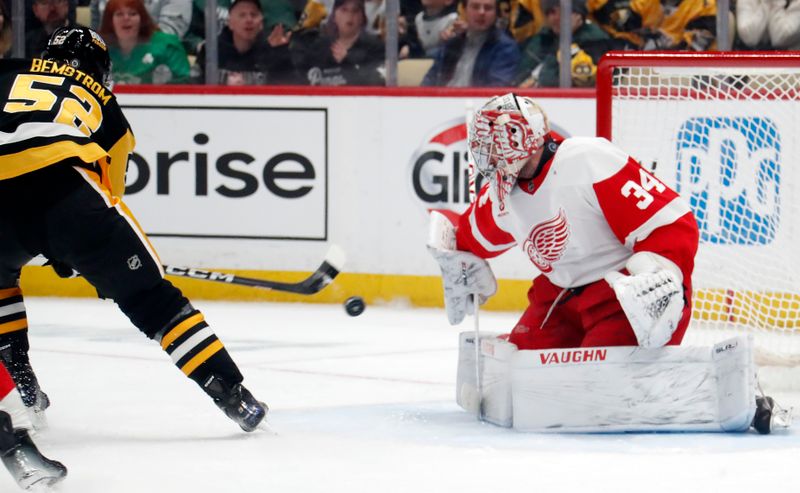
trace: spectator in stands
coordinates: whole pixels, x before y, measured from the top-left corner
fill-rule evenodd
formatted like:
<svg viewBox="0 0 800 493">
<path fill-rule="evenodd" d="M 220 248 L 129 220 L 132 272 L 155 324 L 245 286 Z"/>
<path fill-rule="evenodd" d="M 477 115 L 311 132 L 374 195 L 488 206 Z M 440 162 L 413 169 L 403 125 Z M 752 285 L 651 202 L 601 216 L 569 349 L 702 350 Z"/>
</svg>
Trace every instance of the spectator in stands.
<svg viewBox="0 0 800 493">
<path fill-rule="evenodd" d="M 530 38 L 540 31 L 546 21 L 540 0 L 510 0 L 508 18 L 508 25 L 507 29 L 516 42 L 521 46 Z"/>
<path fill-rule="evenodd" d="M 526 43 L 522 51 L 522 56 L 513 85 L 524 87 L 555 87 L 559 85 L 560 60 L 559 53 L 559 41 L 561 22 L 559 0 L 543 0 L 542 6 L 545 12 L 546 25 Z M 588 20 L 585 1 L 573 0 L 571 17 L 572 35 L 572 74 L 572 85 L 576 87 L 589 87 L 594 86 L 596 74 L 596 66 L 601 56 L 611 49 L 611 37 L 595 24 Z"/>
<path fill-rule="evenodd" d="M 25 0 L 25 6 L 26 10 L 25 15 L 25 26 L 26 30 L 38 29 L 41 25 L 40 20 L 34 15 L 33 8 L 33 4 L 35 0 Z M 67 16 L 71 24 L 76 23 L 76 10 L 80 0 L 68 0 L 68 12 Z M 5 0 L 9 11 L 9 15 L 10 17 L 11 7 L 13 0 Z M 31 56 L 31 54 L 27 52 L 26 56 Z"/>
<path fill-rule="evenodd" d="M 333 7 L 333 2 L 330 0 L 307 0 L 302 10 L 298 16 L 298 20 L 293 31 L 302 31 L 312 29 L 318 29 L 327 18 L 330 11 Z"/>
<path fill-rule="evenodd" d="M 598 25 L 612 37 L 615 49 L 643 49 L 646 40 L 641 36 L 644 31 L 649 32 L 658 28 L 663 16 L 663 11 L 659 0 L 587 0 L 587 6 L 590 20 Z"/>
<path fill-rule="evenodd" d="M 297 19 L 292 2 L 288 0 L 260 0 L 261 10 L 264 17 L 264 26 L 265 32 L 271 32 L 278 25 L 283 25 L 286 30 L 293 29 L 297 24 Z M 191 0 L 191 20 L 187 33 L 181 37 L 186 51 L 191 54 L 197 54 L 205 38 L 205 0 Z M 226 26 L 230 8 L 231 0 L 217 0 L 217 18 L 218 34 L 222 34 L 222 29 Z"/>
<path fill-rule="evenodd" d="M 739 39 L 746 49 L 781 49 L 796 50 L 800 49 L 800 0 L 738 0 L 736 4 L 736 26 Z"/>
<path fill-rule="evenodd" d="M 648 50 L 678 50 L 701 51 L 716 49 L 716 0 L 649 0 L 634 2 L 627 0 L 589 0 L 589 10 L 592 17 L 614 37 L 620 40 L 629 48 Z"/>
<path fill-rule="evenodd" d="M 364 8 L 364 0 L 335 0 L 332 15 L 321 29 L 295 34 L 291 48 L 292 58 L 302 82 L 313 85 L 385 85 L 384 71 L 385 50 L 384 45 L 378 37 L 365 32 L 366 15 Z"/>
<path fill-rule="evenodd" d="M 192 0 L 144 0 L 144 4 L 147 11 L 159 30 L 165 33 L 176 35 L 178 38 L 182 38 L 187 32 L 191 21 L 192 9 Z M 110 0 L 91 0 L 90 6 L 91 20 L 92 28 L 98 30 Z"/>
<path fill-rule="evenodd" d="M 447 40 L 421 84 L 425 86 L 443 86 L 458 87 L 481 86 L 509 86 L 515 74 L 520 57 L 519 50 L 514 40 L 504 31 L 495 26 L 498 14 L 496 0 L 466 0 L 465 13 L 465 21 L 456 21 L 450 32 L 464 31 L 459 34 L 455 34 Z"/>
<path fill-rule="evenodd" d="M 153 19 L 147 11 L 142 0 L 109 0 L 103 16 L 100 33 L 109 45 L 109 52 L 112 62 L 112 74 L 116 83 L 125 84 L 150 84 L 181 83 L 188 82 L 190 70 L 187 56 L 177 36 L 159 31 Z"/>
<path fill-rule="evenodd" d="M 451 28 L 458 18 L 458 12 L 452 0 L 422 0 L 423 9 L 416 16 L 414 20 L 414 29 L 409 31 L 409 44 L 411 55 L 416 57 L 435 58 L 444 43 L 443 33 Z M 419 45 L 418 51 L 411 48 Z"/>
<path fill-rule="evenodd" d="M 676 50 L 703 51 L 716 49 L 716 17 L 717 11 L 716 0 L 662 0 L 660 4 L 663 14 L 663 19 L 656 30 L 644 30 L 645 43 L 643 50 Z"/>
<path fill-rule="evenodd" d="M 12 28 L 12 19 L 10 13 L 10 9 L 7 9 L 6 0 L 0 0 L 0 59 L 7 57 L 11 49 L 13 35 Z"/>
<path fill-rule="evenodd" d="M 259 0 L 235 0 L 230 8 L 227 24 L 218 39 L 218 50 L 219 84 L 228 85 L 250 85 L 291 83 L 295 81 L 288 45 L 292 32 L 287 32 L 282 25 L 275 25 L 268 38 L 263 29 L 264 21 Z M 204 82 L 205 51 L 202 47 L 192 72 L 196 82 Z"/>
<path fill-rule="evenodd" d="M 28 29 L 25 37 L 26 55 L 32 57 L 39 56 L 46 47 L 53 32 L 60 27 L 68 26 L 72 24 L 68 19 L 69 5 L 68 0 L 34 0 L 32 7 L 34 15 L 40 21 L 40 26 L 32 29 Z"/>
<path fill-rule="evenodd" d="M 521 45 L 532 36 L 539 32 L 544 23 L 544 16 L 540 4 L 540 0 L 498 0 L 497 5 L 498 18 L 495 23 L 496 27 L 508 32 L 515 41 Z M 457 9 L 459 15 L 459 19 L 464 20 L 466 16 L 465 11 L 465 0 L 460 0 Z M 461 34 L 458 26 L 455 34 Z"/>
</svg>

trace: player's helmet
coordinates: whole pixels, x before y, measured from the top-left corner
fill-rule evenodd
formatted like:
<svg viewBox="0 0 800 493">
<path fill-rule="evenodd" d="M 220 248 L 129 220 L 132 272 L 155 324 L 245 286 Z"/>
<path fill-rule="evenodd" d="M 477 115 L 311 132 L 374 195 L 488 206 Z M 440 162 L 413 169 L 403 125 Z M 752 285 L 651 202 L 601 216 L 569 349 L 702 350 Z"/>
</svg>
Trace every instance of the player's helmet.
<svg viewBox="0 0 800 493">
<path fill-rule="evenodd" d="M 90 75 L 105 86 L 111 88 L 112 84 L 111 77 L 111 63 L 106 43 L 98 33 L 89 28 L 81 26 L 60 27 L 52 35 L 41 58 L 63 62 Z"/>
<path fill-rule="evenodd" d="M 511 93 L 492 98 L 475 114 L 469 129 L 468 147 L 478 171 L 491 182 L 513 182 L 524 164 L 543 144 L 544 138 L 550 131 L 548 119 L 545 113 L 532 99 Z"/>
</svg>

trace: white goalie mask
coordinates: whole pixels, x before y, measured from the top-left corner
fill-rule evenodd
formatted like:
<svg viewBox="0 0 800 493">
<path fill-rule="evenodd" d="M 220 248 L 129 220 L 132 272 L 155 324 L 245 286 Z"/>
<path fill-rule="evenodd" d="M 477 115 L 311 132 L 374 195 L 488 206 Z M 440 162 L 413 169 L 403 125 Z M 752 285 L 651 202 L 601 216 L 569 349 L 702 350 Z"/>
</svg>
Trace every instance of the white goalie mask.
<svg viewBox="0 0 800 493">
<path fill-rule="evenodd" d="M 489 182 L 497 194 L 496 199 L 502 201 L 513 186 L 520 171 L 527 161 L 543 144 L 545 135 L 550 131 L 548 118 L 541 108 L 530 98 L 517 96 L 513 92 L 505 95 L 492 98 L 479 110 L 475 113 L 469 129 L 468 147 L 477 169 Z"/>
</svg>

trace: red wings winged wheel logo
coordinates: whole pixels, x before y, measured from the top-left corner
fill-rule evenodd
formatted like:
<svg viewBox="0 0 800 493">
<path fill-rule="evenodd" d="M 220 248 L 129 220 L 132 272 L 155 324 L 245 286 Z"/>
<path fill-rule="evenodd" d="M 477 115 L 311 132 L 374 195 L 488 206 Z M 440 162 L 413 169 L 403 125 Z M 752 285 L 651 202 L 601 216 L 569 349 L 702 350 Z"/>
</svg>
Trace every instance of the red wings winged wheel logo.
<svg viewBox="0 0 800 493">
<path fill-rule="evenodd" d="M 524 250 L 537 268 L 544 273 L 553 271 L 552 264 L 557 261 L 563 256 L 570 234 L 569 227 L 564 209 L 559 209 L 557 216 L 534 226 L 523 245 Z"/>
</svg>

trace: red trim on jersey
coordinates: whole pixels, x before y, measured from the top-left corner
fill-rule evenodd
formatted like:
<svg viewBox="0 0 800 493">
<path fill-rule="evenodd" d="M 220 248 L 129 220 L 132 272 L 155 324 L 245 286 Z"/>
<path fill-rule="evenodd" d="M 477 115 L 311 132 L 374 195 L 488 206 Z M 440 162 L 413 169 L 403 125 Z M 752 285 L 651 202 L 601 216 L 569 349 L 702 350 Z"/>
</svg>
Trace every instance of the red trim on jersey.
<svg viewBox="0 0 800 493">
<path fill-rule="evenodd" d="M 0 364 L 0 401 L 4 398 L 15 388 L 15 384 L 11 376 L 5 367 L 1 362 Z"/>
<path fill-rule="evenodd" d="M 499 227 L 496 223 L 493 215 L 491 199 L 489 197 L 489 185 L 485 184 L 481 190 L 478 197 L 460 217 L 456 236 L 458 249 L 469 251 L 482 258 L 496 257 L 511 248 L 495 251 L 486 250 L 479 242 L 475 236 L 470 223 L 470 216 L 473 215 L 480 234 L 493 245 L 503 245 L 516 243 L 514 237 L 509 233 Z"/>
<path fill-rule="evenodd" d="M 667 187 L 638 164 L 633 158 L 629 157 L 627 163 L 614 175 L 593 185 L 599 204 L 610 227 L 620 242 L 624 243 L 629 234 L 643 224 L 657 212 L 673 200 L 678 197 L 677 193 Z M 661 191 L 653 185 L 658 183 L 662 187 Z M 643 175 L 648 176 L 645 184 Z M 646 203 L 651 197 L 653 202 Z"/>
</svg>

